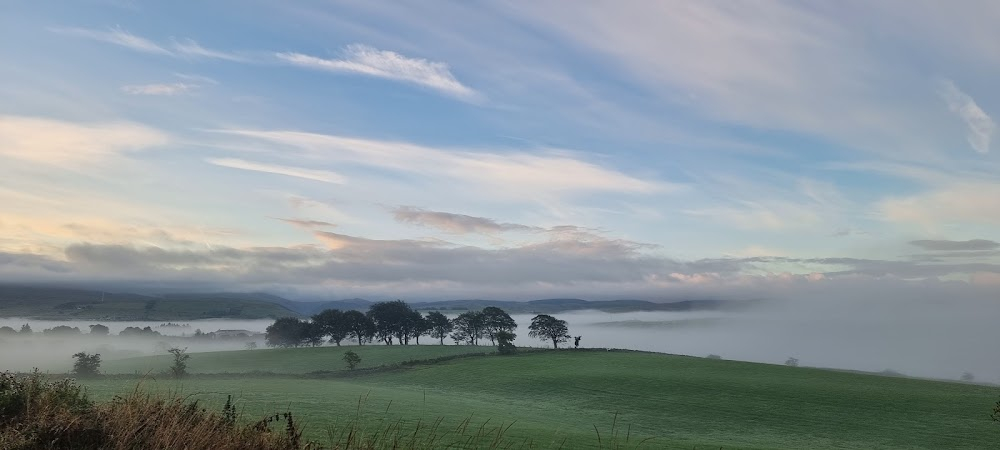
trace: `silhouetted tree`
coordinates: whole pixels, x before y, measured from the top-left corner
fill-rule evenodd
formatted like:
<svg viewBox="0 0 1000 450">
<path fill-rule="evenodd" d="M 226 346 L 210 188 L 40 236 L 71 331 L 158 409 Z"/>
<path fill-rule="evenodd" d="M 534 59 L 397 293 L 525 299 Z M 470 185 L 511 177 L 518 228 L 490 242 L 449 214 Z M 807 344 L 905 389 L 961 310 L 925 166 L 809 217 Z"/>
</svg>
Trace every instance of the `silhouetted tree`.
<svg viewBox="0 0 1000 450">
<path fill-rule="evenodd" d="M 342 340 L 346 338 L 349 334 L 349 330 L 347 322 L 344 318 L 344 313 L 336 309 L 326 309 L 312 317 L 312 321 L 319 327 L 323 336 L 328 337 L 330 342 L 340 346 Z"/>
<path fill-rule="evenodd" d="M 512 332 L 517 329 L 517 325 L 513 318 L 502 309 L 497 307 L 490 306 L 485 308 L 481 311 L 484 335 L 490 338 L 492 344 L 496 344 L 496 334 L 501 331 Z"/>
<path fill-rule="evenodd" d="M 408 304 L 401 300 L 386 302 L 379 302 L 371 305 L 367 314 L 375 325 L 375 335 L 389 345 L 392 345 L 394 336 L 400 344 L 407 344 L 417 326 L 416 321 L 419 316 Z"/>
<path fill-rule="evenodd" d="M 799 366 L 799 362 L 798 358 L 790 357 L 785 361 L 785 365 L 791 367 L 797 367 Z"/>
<path fill-rule="evenodd" d="M 64 325 L 60 325 L 49 329 L 43 330 L 43 334 L 48 335 L 52 335 L 56 336 L 61 335 L 77 335 L 81 334 L 81 330 L 77 327 L 71 327 Z"/>
<path fill-rule="evenodd" d="M 566 321 L 557 319 L 551 315 L 541 314 L 534 317 L 529 328 L 529 336 L 545 340 L 551 340 L 553 344 L 554 348 L 558 348 L 558 343 L 567 341 L 570 337 Z"/>
<path fill-rule="evenodd" d="M 314 347 L 321 346 L 326 339 L 321 326 L 313 322 L 304 322 L 303 333 L 304 331 L 304 343 Z"/>
<path fill-rule="evenodd" d="M 105 336 L 109 335 L 110 331 L 108 327 L 101 324 L 89 325 L 91 335 L 100 336 Z"/>
<path fill-rule="evenodd" d="M 484 331 L 484 320 L 481 312 L 473 311 L 467 311 L 456 317 L 452 322 L 454 331 L 453 338 L 456 334 L 464 337 L 466 342 L 472 345 L 477 345 L 479 339 L 483 337 Z"/>
<path fill-rule="evenodd" d="M 424 321 L 428 324 L 430 336 L 439 339 L 441 345 L 444 345 L 444 339 L 453 329 L 451 320 L 449 319 L 443 314 L 437 311 L 432 311 L 427 314 Z"/>
<path fill-rule="evenodd" d="M 72 355 L 76 360 L 74 363 L 73 374 L 82 377 L 95 376 L 99 375 L 99 370 L 101 363 L 101 359 L 100 354 L 89 354 L 84 352 L 80 352 Z"/>
<path fill-rule="evenodd" d="M 308 323 L 296 318 L 288 317 L 278 319 L 271 325 L 266 328 L 265 335 L 265 344 L 270 347 L 298 347 L 305 341 L 308 333 Z"/>
<path fill-rule="evenodd" d="M 961 381 L 967 382 L 971 382 L 975 379 L 974 375 L 970 372 L 964 372 L 961 376 Z"/>
<path fill-rule="evenodd" d="M 418 312 L 414 311 L 413 315 L 411 319 L 413 322 L 413 326 L 412 335 L 415 340 L 416 344 L 419 345 L 419 340 L 420 336 L 426 335 L 430 333 L 430 323 Z"/>
<path fill-rule="evenodd" d="M 25 334 L 29 335 L 33 333 L 32 329 L 29 324 L 23 324 L 19 332 L 21 334 Z"/>
<path fill-rule="evenodd" d="M 503 355 L 508 355 L 516 352 L 516 348 L 513 343 L 513 340 L 517 337 L 514 333 L 504 330 L 500 330 L 495 333 L 495 336 L 498 347 L 498 352 Z"/>
<path fill-rule="evenodd" d="M 580 341 L 582 337 L 583 336 L 577 336 L 575 337 L 574 338 L 574 348 L 579 348 Z"/>
<path fill-rule="evenodd" d="M 190 355 L 186 354 L 187 348 L 182 349 L 174 347 L 166 350 L 173 355 L 174 361 L 170 369 L 172 375 L 176 378 L 180 378 L 187 375 L 187 360 L 190 359 Z"/>
<path fill-rule="evenodd" d="M 248 350 L 256 350 L 258 346 L 257 342 L 255 341 L 250 341 L 245 344 L 245 348 Z"/>
<path fill-rule="evenodd" d="M 348 336 L 352 337 L 358 341 L 359 345 L 364 345 L 365 342 L 370 342 L 373 338 L 375 334 L 375 326 L 370 317 L 359 311 L 353 310 L 345 311 L 342 318 L 345 322 L 348 329 Z"/>
<path fill-rule="evenodd" d="M 343 359 L 348 366 L 349 369 L 352 370 L 362 361 L 359 355 L 353 351 L 350 350 L 344 353 Z"/>
<path fill-rule="evenodd" d="M 0 335 L 13 335 L 18 334 L 16 333 L 18 332 L 11 327 L 7 326 L 3 326 L 1 327 L 0 328 Z"/>
</svg>

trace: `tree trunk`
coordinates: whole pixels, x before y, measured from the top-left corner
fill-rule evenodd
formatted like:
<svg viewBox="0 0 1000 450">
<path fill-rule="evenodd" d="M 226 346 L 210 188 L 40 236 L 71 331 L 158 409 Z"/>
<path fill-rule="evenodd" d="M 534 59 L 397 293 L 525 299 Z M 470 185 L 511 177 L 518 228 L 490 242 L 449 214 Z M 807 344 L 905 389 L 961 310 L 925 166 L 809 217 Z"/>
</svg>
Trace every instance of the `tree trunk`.
<svg viewBox="0 0 1000 450">
<path fill-rule="evenodd" d="M 441 335 L 440 340 L 440 345 L 445 345 L 444 342 L 444 335 Z"/>
<path fill-rule="evenodd" d="M 553 341 L 554 349 L 557 349 L 558 347 L 558 343 L 556 339 L 554 338 L 551 340 Z"/>
</svg>

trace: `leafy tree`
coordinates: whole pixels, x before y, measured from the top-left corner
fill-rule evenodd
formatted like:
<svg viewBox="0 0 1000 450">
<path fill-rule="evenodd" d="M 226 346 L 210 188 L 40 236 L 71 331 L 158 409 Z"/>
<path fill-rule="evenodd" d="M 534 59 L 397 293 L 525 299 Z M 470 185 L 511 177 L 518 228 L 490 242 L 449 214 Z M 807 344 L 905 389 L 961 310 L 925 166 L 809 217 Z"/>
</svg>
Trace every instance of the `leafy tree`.
<svg viewBox="0 0 1000 450">
<path fill-rule="evenodd" d="M 27 323 L 23 325 L 22 326 L 19 332 L 21 334 L 29 334 L 27 335 L 33 334 L 32 328 Z"/>
<path fill-rule="evenodd" d="M 344 313 L 337 309 L 326 309 L 312 317 L 312 322 L 318 326 L 320 331 L 324 337 L 328 337 L 330 342 L 340 346 L 342 341 L 349 335 L 349 330 L 347 322 L 344 318 Z"/>
<path fill-rule="evenodd" d="M 80 352 L 71 356 L 77 360 L 74 362 L 73 373 L 78 376 L 83 377 L 95 376 L 99 375 L 99 370 L 101 363 L 101 359 L 100 354 L 88 354 L 84 352 Z"/>
<path fill-rule="evenodd" d="M 353 351 L 350 350 L 344 353 L 343 359 L 348 366 L 351 371 L 362 361 L 359 355 Z"/>
<path fill-rule="evenodd" d="M 551 315 L 541 314 L 534 317 L 529 328 L 529 336 L 545 340 L 551 340 L 553 344 L 554 348 L 558 349 L 558 343 L 567 341 L 570 337 L 566 321 L 557 319 Z"/>
<path fill-rule="evenodd" d="M 48 329 L 43 330 L 43 334 L 48 335 L 77 335 L 81 334 L 80 328 L 76 327 L 71 327 L 64 325 L 61 325 Z"/>
<path fill-rule="evenodd" d="M 18 332 L 11 327 L 7 326 L 3 326 L 1 327 L 0 328 L 0 335 L 13 335 L 18 334 L 16 333 Z"/>
<path fill-rule="evenodd" d="M 359 311 L 353 310 L 344 312 L 343 316 L 348 332 L 348 336 L 357 340 L 359 345 L 364 345 L 365 342 L 370 342 L 375 335 L 375 326 L 370 317 Z"/>
<path fill-rule="evenodd" d="M 514 333 L 505 330 L 501 330 L 495 333 L 496 341 L 498 345 L 498 352 L 503 355 L 508 355 L 516 352 L 516 348 L 513 343 L 513 340 L 517 337 Z"/>
<path fill-rule="evenodd" d="M 797 367 L 799 366 L 799 362 L 798 358 L 790 357 L 785 361 L 785 365 L 791 367 Z"/>
<path fill-rule="evenodd" d="M 187 375 L 187 360 L 190 359 L 190 355 L 186 353 L 187 348 L 181 349 L 176 347 L 167 350 L 173 355 L 174 361 L 170 369 L 172 375 L 176 378 L 180 378 Z"/>
<path fill-rule="evenodd" d="M 303 331 L 303 342 L 313 347 L 317 347 L 322 345 L 326 338 L 322 329 L 321 326 L 313 322 L 304 322 Z"/>
<path fill-rule="evenodd" d="M 467 311 L 456 317 L 452 322 L 455 333 L 453 339 L 456 334 L 464 337 L 464 341 L 472 345 L 478 345 L 478 340 L 484 336 L 484 322 L 482 313 L 475 311 Z"/>
<path fill-rule="evenodd" d="M 452 322 L 443 314 L 437 311 L 432 311 L 426 315 L 425 322 L 428 326 L 430 336 L 439 339 L 441 345 L 444 345 L 444 339 L 453 329 Z"/>
<path fill-rule="evenodd" d="M 250 341 L 245 344 L 245 348 L 248 350 L 255 350 L 259 347 L 256 341 Z"/>
<path fill-rule="evenodd" d="M 430 333 L 430 324 L 418 311 L 414 311 L 410 318 L 412 328 L 410 332 L 412 337 L 414 338 L 417 345 L 419 345 L 419 337 Z"/>
<path fill-rule="evenodd" d="M 472 344 L 472 342 L 469 337 L 465 332 L 460 330 L 456 330 L 449 335 L 455 343 L 455 345 L 459 345 L 463 343 Z"/>
<path fill-rule="evenodd" d="M 265 344 L 270 347 L 281 347 L 285 348 L 292 347 L 298 347 L 305 341 L 308 333 L 308 323 L 296 318 L 288 317 L 278 319 L 271 325 L 266 328 L 265 333 Z"/>
<path fill-rule="evenodd" d="M 421 316 L 402 300 L 396 300 L 389 302 L 379 302 L 371 305 L 368 314 L 375 326 L 375 336 L 390 346 L 393 342 L 394 336 L 400 344 L 407 344 L 417 327 L 417 318 Z"/>
<path fill-rule="evenodd" d="M 485 335 L 490 338 L 491 344 L 495 344 L 497 333 L 501 331 L 512 332 L 517 329 L 517 325 L 513 318 L 502 309 L 497 307 L 490 306 L 483 309 L 481 312 L 483 324 L 483 330 Z"/>
<path fill-rule="evenodd" d="M 108 327 L 101 324 L 89 325 L 91 335 L 100 336 L 105 336 L 109 335 L 110 331 Z"/>
<path fill-rule="evenodd" d="M 133 327 L 127 327 L 119 333 L 119 336 L 146 337 L 159 336 L 162 334 L 147 326 L 143 328 Z"/>
<path fill-rule="evenodd" d="M 965 382 L 971 382 L 975 380 L 974 375 L 970 372 L 964 372 L 961 376 L 961 380 Z"/>
</svg>

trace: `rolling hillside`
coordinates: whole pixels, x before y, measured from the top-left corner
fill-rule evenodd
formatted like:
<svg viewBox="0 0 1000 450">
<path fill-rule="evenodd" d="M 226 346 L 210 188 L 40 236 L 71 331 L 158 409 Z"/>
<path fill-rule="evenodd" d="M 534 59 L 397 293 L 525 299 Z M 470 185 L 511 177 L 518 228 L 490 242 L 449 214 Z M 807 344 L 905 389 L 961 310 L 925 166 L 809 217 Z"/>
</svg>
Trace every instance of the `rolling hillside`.
<svg viewBox="0 0 1000 450">
<path fill-rule="evenodd" d="M 143 379 L 144 388 L 177 392 L 220 405 L 228 394 L 234 395 L 242 412 L 252 418 L 279 411 L 294 410 L 306 423 L 307 437 L 323 441 L 327 429 L 359 418 L 368 430 L 397 422 L 411 429 L 440 420 L 443 427 L 455 426 L 468 418 L 473 426 L 510 426 L 503 436 L 515 442 L 531 442 L 531 448 L 599 448 L 596 433 L 601 432 L 605 449 L 615 426 L 622 441 L 629 434 L 632 448 L 823 449 L 875 448 L 886 449 L 993 449 L 1000 440 L 1000 428 L 987 417 L 998 393 L 995 387 L 637 352 L 592 350 L 531 351 L 518 356 L 474 356 L 380 371 L 347 371 L 319 376 L 225 376 L 195 377 L 179 381 L 157 377 Z M 338 366 L 338 355 L 348 348 L 316 348 L 249 352 L 234 352 L 225 362 L 217 355 L 194 355 L 190 362 L 193 371 L 199 367 L 253 370 L 263 365 L 287 368 L 288 372 L 309 371 L 320 366 Z M 135 388 L 135 380 L 105 379 L 86 382 L 95 396 L 103 399 Z M 351 347 L 365 360 L 397 361 L 408 357 L 401 353 L 390 356 L 384 346 Z M 427 356 L 428 347 L 394 347 L 391 352 L 414 351 L 414 356 Z M 646 438 L 655 438 L 639 448 L 635 444 Z"/>
</svg>

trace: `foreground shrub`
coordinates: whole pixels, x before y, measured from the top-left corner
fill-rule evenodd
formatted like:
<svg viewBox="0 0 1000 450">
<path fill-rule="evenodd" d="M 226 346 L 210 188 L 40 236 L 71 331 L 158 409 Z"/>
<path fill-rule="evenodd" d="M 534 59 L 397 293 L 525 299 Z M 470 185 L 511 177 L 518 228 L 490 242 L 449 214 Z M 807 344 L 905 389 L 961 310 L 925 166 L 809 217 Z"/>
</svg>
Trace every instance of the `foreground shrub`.
<svg viewBox="0 0 1000 450">
<path fill-rule="evenodd" d="M 95 404 L 89 401 L 84 391 L 72 380 L 48 381 L 38 372 L 24 377 L 4 372 L 0 377 L 0 448 L 14 450 L 52 449 L 57 450 L 127 450 L 136 449 L 301 450 L 317 448 L 312 444 L 302 442 L 300 428 L 290 412 L 270 417 L 255 423 L 240 424 L 230 403 L 219 413 L 202 408 L 197 401 L 189 401 L 179 398 L 166 398 L 137 391 L 103 404 Z"/>
</svg>

